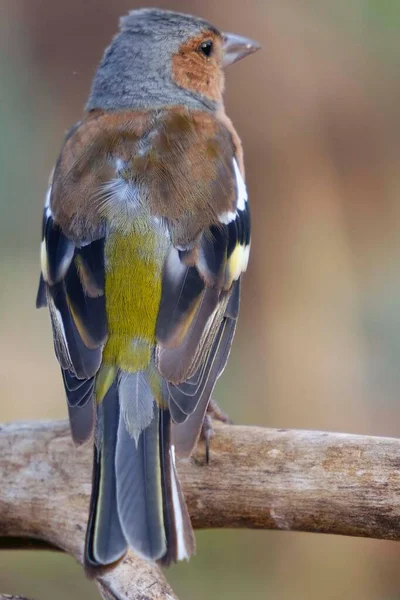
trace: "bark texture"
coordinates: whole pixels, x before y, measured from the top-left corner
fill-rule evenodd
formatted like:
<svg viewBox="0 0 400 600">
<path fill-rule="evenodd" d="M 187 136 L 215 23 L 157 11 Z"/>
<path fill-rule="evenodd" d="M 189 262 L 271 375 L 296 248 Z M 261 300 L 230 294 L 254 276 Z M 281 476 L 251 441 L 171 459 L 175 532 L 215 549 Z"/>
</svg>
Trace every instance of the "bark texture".
<svg viewBox="0 0 400 600">
<path fill-rule="evenodd" d="M 276 430 L 216 424 L 211 444 L 210 465 L 206 465 L 204 445 L 200 444 L 191 459 L 179 462 L 178 467 L 194 528 L 222 527 L 276 529 L 328 533 L 396 540 L 400 539 L 400 440 L 310 431 Z M 0 429 L 0 536 L 3 547 L 19 544 L 31 548 L 33 539 L 70 553 L 81 563 L 91 482 L 92 447 L 75 448 L 70 438 L 68 425 L 64 422 L 3 425 Z M 108 600 L 139 600 L 176 599 L 174 593 L 157 567 L 130 554 L 120 565 L 96 580 L 102 597 Z"/>
</svg>

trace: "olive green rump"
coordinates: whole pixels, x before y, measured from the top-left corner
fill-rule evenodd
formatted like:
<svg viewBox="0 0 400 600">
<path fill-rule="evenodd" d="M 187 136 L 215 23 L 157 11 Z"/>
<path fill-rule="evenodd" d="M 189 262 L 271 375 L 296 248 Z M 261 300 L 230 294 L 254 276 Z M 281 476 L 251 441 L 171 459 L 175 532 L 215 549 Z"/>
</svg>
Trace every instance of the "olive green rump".
<svg viewBox="0 0 400 600">
<path fill-rule="evenodd" d="M 144 227 L 142 223 L 140 228 L 135 227 L 128 233 L 115 232 L 110 235 L 105 246 L 106 269 L 105 284 L 106 310 L 109 336 L 103 352 L 103 363 L 116 366 L 128 372 L 133 372 L 147 368 L 150 362 L 152 350 L 155 344 L 155 330 L 161 295 L 161 280 L 162 258 L 155 231 L 149 227 Z"/>
</svg>

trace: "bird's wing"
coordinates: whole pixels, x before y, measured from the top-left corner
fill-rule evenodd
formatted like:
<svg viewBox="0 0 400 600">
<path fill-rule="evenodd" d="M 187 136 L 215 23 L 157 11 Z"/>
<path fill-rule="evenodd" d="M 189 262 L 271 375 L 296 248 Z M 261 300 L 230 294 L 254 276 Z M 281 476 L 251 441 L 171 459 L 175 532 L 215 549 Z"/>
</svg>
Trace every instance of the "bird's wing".
<svg viewBox="0 0 400 600">
<path fill-rule="evenodd" d="M 243 210 L 236 208 L 230 222 L 212 226 L 202 234 L 197 246 L 192 252 L 194 265 L 188 266 L 183 252 L 174 247 L 170 251 L 164 267 L 162 286 L 162 295 L 156 331 L 159 347 L 158 354 L 159 368 L 163 376 L 173 384 L 178 385 L 192 377 L 205 362 L 226 312 L 233 292 L 239 294 L 238 287 L 233 285 L 247 267 L 250 238 L 250 219 L 247 201 Z"/>
<path fill-rule="evenodd" d="M 217 144 L 215 153 L 216 161 L 222 155 L 221 165 L 217 164 L 215 171 L 220 180 L 217 185 L 213 180 L 214 194 L 218 194 L 218 198 L 211 197 L 211 224 L 200 231 L 195 240 L 189 240 L 185 246 L 175 244 L 170 250 L 164 265 L 161 302 L 157 321 L 156 334 L 158 343 L 157 360 L 159 371 L 168 382 L 169 404 L 172 416 L 176 423 L 182 423 L 187 420 L 185 431 L 185 443 L 176 449 L 189 453 L 196 441 L 203 416 L 216 381 L 226 365 L 239 311 L 240 278 L 247 265 L 250 242 L 250 217 L 245 184 L 232 146 L 220 152 Z M 169 222 L 172 241 L 177 237 L 174 227 L 179 228 L 179 219 L 177 224 Z M 225 210 L 218 210 L 218 206 L 223 206 Z M 228 209 L 227 198 L 231 198 Z M 223 193 L 228 197 L 221 200 Z M 196 220 L 196 213 L 191 218 Z"/>
<path fill-rule="evenodd" d="M 80 246 L 66 235 L 54 216 L 52 206 L 57 186 L 53 184 L 60 175 L 56 170 L 48 191 L 43 214 L 41 256 L 41 271 L 37 302 L 37 307 L 48 305 L 52 324 L 55 352 L 62 371 L 68 406 L 72 435 L 76 443 L 81 443 L 90 437 L 94 423 L 94 410 L 93 399 L 94 377 L 100 366 L 103 346 L 107 337 L 107 323 L 105 309 L 104 284 L 104 237 L 85 241 L 85 245 Z"/>
<path fill-rule="evenodd" d="M 209 354 L 204 362 L 204 366 L 191 378 L 179 385 L 168 384 L 170 396 L 169 403 L 172 417 L 175 422 L 173 429 L 173 441 L 178 455 L 186 457 L 190 455 L 199 436 L 210 397 L 218 377 L 222 374 L 228 359 L 237 321 L 240 297 L 240 278 L 233 285 L 233 289 L 223 318 Z"/>
</svg>

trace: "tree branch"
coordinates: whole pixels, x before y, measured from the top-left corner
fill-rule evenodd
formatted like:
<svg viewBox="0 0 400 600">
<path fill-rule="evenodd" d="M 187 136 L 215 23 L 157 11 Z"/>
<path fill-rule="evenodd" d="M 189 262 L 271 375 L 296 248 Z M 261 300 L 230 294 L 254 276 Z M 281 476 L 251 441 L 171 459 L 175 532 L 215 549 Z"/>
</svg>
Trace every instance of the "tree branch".
<svg viewBox="0 0 400 600">
<path fill-rule="evenodd" d="M 0 600 L 27 600 L 27 599 L 21 596 L 17 596 L 5 594 L 0 594 Z"/>
<path fill-rule="evenodd" d="M 400 539 L 400 440 L 320 432 L 275 430 L 214 424 L 216 433 L 211 446 L 210 464 L 206 466 L 204 447 L 201 443 L 190 460 L 180 462 L 178 467 L 194 527 L 228 527 L 278 529 L 330 533 L 396 540 Z M 76 449 L 70 439 L 68 426 L 65 422 L 49 423 L 11 424 L 0 428 L 0 535 L 4 545 L 15 544 L 15 538 L 36 539 L 66 551 L 81 561 L 90 490 L 92 452 L 90 445 Z M 103 598 L 109 600 L 172 599 L 176 597 L 158 568 L 130 554 L 117 568 L 97 580 Z"/>
</svg>

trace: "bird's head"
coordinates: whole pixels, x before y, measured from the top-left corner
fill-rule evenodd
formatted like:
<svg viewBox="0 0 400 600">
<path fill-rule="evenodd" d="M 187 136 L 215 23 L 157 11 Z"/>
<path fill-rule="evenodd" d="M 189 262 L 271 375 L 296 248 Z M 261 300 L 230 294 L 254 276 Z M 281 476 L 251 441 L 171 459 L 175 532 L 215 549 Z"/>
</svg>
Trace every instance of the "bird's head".
<svg viewBox="0 0 400 600">
<path fill-rule="evenodd" d="M 120 30 L 106 51 L 95 77 L 87 108 L 90 110 L 95 108 L 112 109 L 147 108 L 178 104 L 183 104 L 191 108 L 207 108 L 213 110 L 222 104 L 222 96 L 224 88 L 224 68 L 259 49 L 259 45 L 253 41 L 237 35 L 222 33 L 207 21 L 190 15 L 157 9 L 142 9 L 131 12 L 120 20 Z"/>
</svg>

